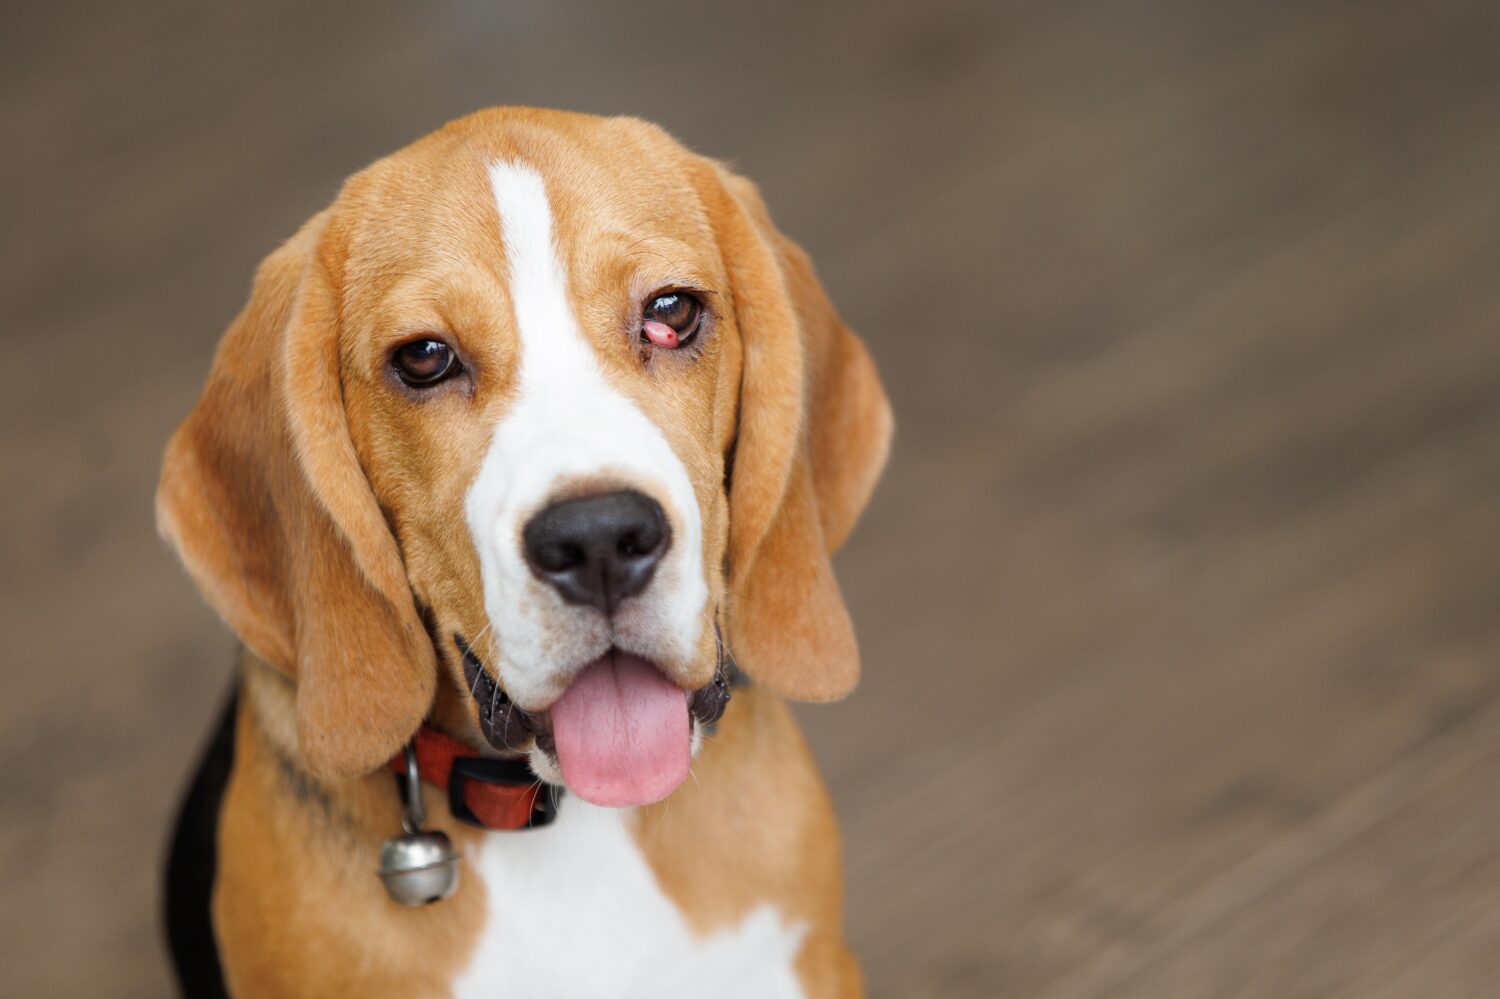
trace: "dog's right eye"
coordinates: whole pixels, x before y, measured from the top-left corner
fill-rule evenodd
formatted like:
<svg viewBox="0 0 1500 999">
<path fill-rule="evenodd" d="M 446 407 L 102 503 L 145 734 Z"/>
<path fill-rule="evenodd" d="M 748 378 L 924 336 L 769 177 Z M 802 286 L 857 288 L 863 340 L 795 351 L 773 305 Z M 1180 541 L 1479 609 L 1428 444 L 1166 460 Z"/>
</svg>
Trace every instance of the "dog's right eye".
<svg viewBox="0 0 1500 999">
<path fill-rule="evenodd" d="M 685 346 L 697 335 L 704 313 L 703 305 L 697 297 L 685 291 L 667 291 L 654 296 L 644 309 L 641 335 L 641 339 L 663 348 L 673 349 Z"/>
<path fill-rule="evenodd" d="M 394 352 L 392 362 L 399 377 L 408 386 L 421 388 L 430 387 L 463 370 L 452 348 L 441 340 L 423 339 L 404 344 Z"/>
</svg>

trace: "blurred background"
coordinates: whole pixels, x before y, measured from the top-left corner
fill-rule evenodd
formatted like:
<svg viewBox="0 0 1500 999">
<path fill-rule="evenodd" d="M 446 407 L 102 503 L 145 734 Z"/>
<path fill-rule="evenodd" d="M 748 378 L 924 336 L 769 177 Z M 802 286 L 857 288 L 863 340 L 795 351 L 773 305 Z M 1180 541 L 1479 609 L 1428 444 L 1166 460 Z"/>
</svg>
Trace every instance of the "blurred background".
<svg viewBox="0 0 1500 999">
<path fill-rule="evenodd" d="M 154 534 L 151 501 L 162 444 L 198 394 L 217 338 L 245 297 L 256 262 L 332 197 L 342 177 L 455 117 L 488 104 L 521 103 L 645 116 L 758 180 L 781 226 L 810 250 L 834 299 L 872 347 L 893 396 L 900 430 L 889 475 L 838 565 L 865 648 L 865 683 L 847 703 L 799 712 L 837 800 L 847 838 L 848 928 L 876 996 L 1479 996 L 1500 977 L 1500 4 L 1453 2 L 639 3 L 452 2 L 7 4 L 0 16 L 0 311 L 9 375 L 0 398 L 0 603 L 4 687 L 0 702 L 0 994 L 161 996 L 168 990 L 155 893 L 167 820 L 228 683 L 233 643 Z"/>
</svg>

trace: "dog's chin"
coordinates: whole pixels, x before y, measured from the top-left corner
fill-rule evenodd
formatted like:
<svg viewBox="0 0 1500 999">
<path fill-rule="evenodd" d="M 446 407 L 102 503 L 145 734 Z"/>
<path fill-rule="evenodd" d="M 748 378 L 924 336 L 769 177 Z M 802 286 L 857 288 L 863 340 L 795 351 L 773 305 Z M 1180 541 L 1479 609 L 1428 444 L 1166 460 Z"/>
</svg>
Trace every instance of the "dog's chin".
<svg viewBox="0 0 1500 999">
<path fill-rule="evenodd" d="M 613 647 L 578 670 L 557 697 L 544 708 L 528 711 L 513 703 L 459 636 L 454 636 L 464 654 L 466 680 L 478 710 L 481 731 L 494 750 L 525 757 L 536 776 L 597 805 L 618 807 L 648 804 L 670 795 L 686 778 L 690 763 L 701 747 L 704 729 L 718 720 L 730 696 L 727 678 L 719 670 L 709 683 L 691 691 L 676 685 L 654 661 Z"/>
</svg>

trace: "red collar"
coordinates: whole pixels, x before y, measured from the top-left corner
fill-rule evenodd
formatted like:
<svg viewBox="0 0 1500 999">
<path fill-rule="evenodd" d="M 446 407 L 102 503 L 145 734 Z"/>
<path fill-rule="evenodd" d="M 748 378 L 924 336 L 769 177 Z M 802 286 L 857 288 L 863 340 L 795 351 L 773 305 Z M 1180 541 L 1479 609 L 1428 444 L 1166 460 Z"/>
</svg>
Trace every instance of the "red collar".
<svg viewBox="0 0 1500 999">
<path fill-rule="evenodd" d="M 550 823 L 557 813 L 553 795 L 541 793 L 543 784 L 531 771 L 525 760 L 494 759 L 477 755 L 461 742 L 425 724 L 414 737 L 413 744 L 422 781 L 447 790 L 449 806 L 455 817 L 469 824 L 490 830 L 518 830 L 538 827 Z M 387 765 L 399 775 L 407 773 L 404 753 L 398 753 Z"/>
</svg>

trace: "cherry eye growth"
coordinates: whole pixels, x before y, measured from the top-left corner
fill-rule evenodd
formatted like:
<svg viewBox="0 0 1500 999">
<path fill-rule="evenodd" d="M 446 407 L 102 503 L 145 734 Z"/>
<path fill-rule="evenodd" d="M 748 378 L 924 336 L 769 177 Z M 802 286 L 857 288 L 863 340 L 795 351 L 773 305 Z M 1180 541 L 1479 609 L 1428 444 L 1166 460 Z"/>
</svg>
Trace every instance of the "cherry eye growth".
<svg viewBox="0 0 1500 999">
<path fill-rule="evenodd" d="M 655 346 L 670 349 L 678 348 L 687 344 L 695 337 L 702 323 L 704 309 L 698 298 L 684 291 L 673 291 L 658 294 L 650 300 L 643 311 L 641 329 L 641 339 Z"/>
</svg>

